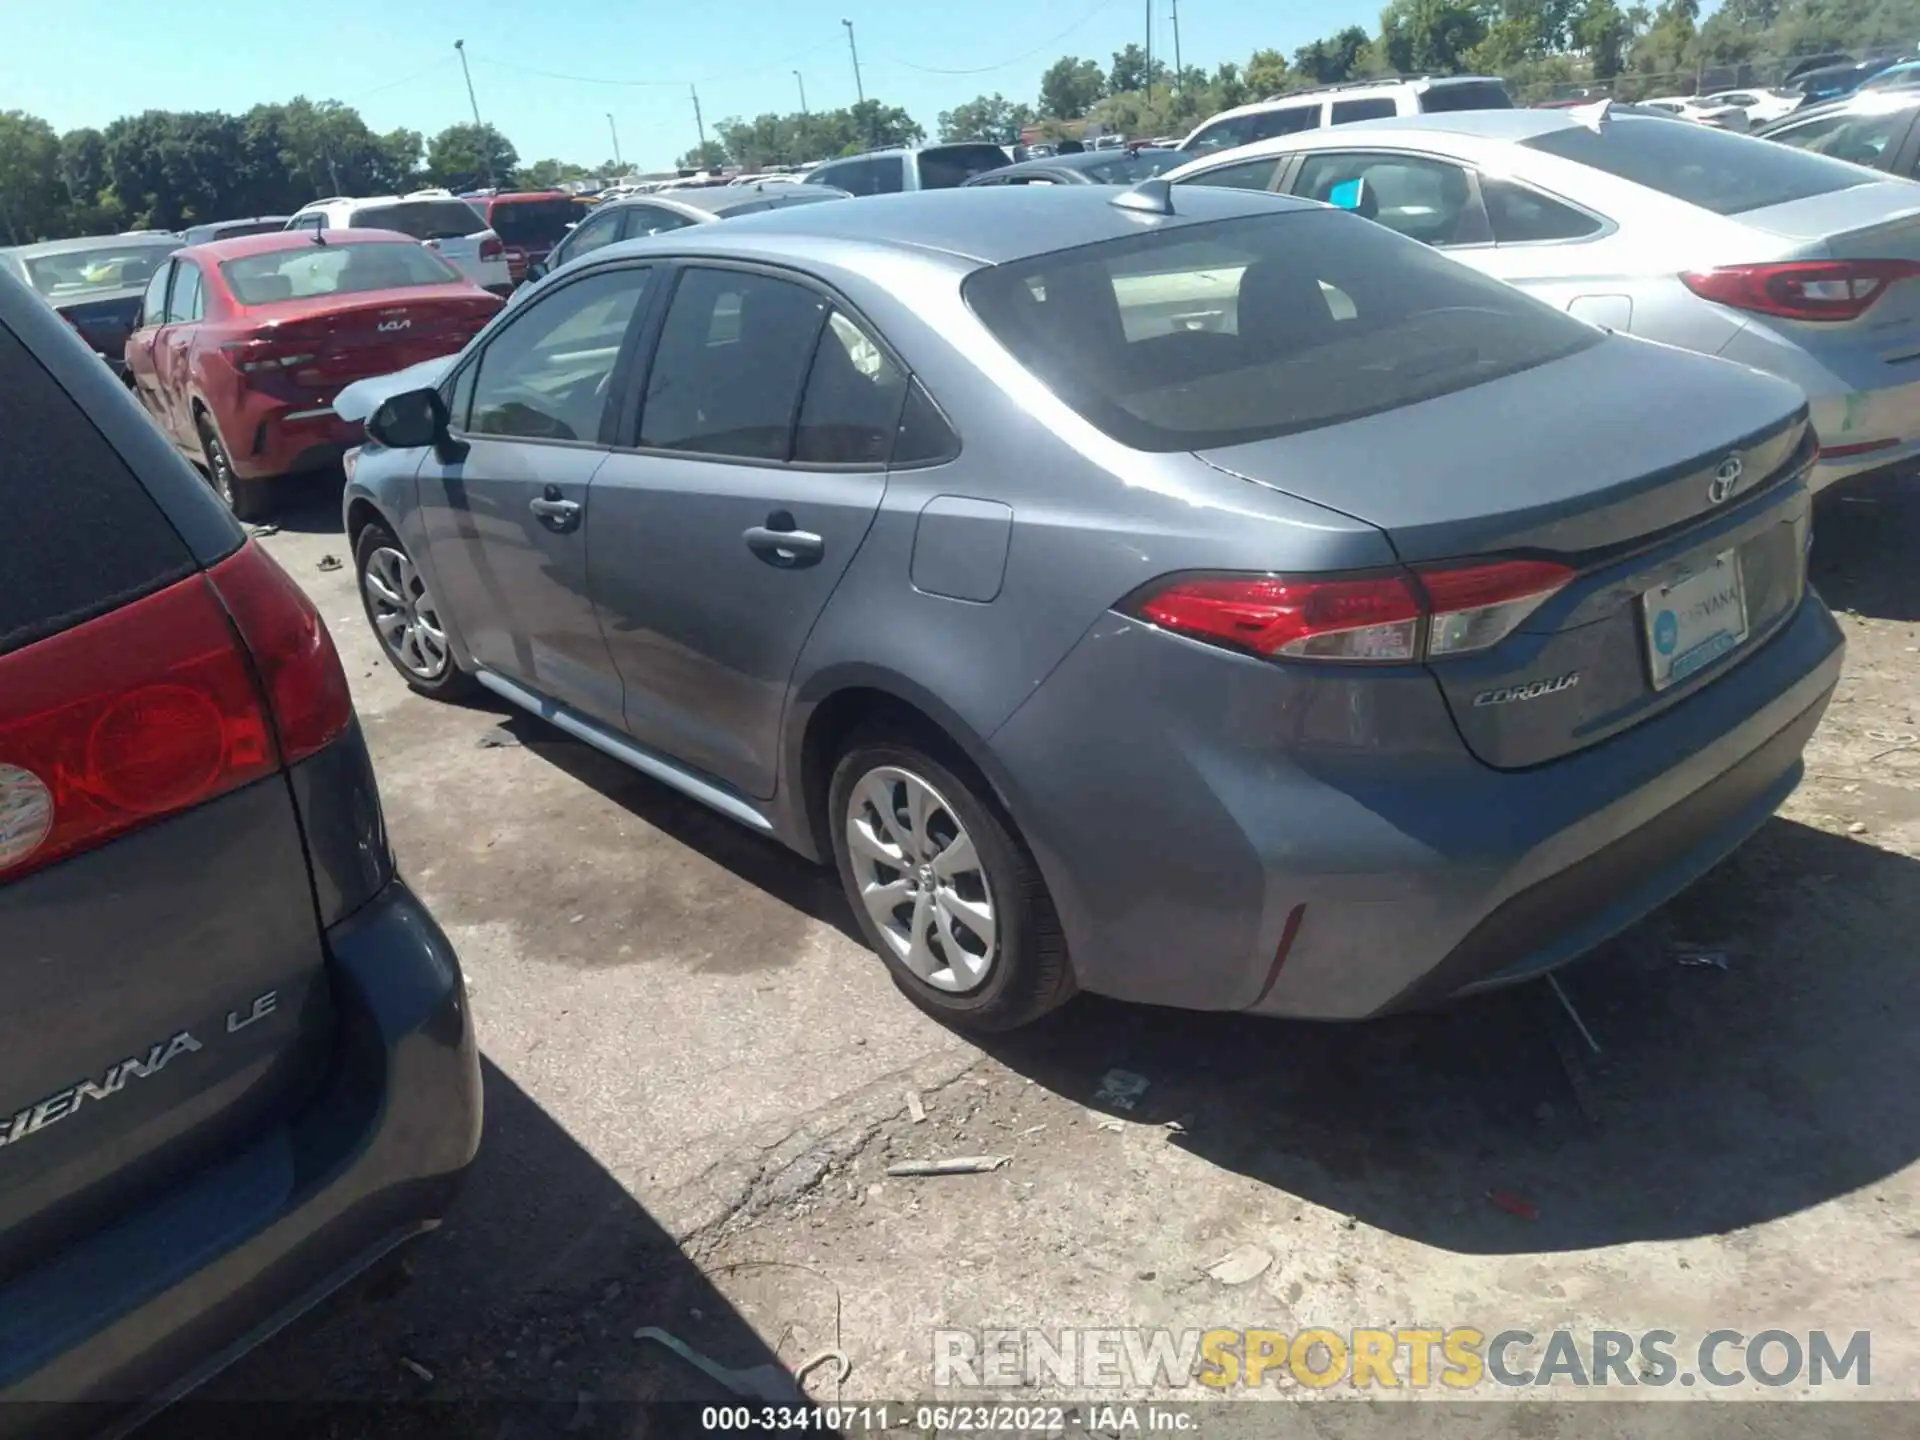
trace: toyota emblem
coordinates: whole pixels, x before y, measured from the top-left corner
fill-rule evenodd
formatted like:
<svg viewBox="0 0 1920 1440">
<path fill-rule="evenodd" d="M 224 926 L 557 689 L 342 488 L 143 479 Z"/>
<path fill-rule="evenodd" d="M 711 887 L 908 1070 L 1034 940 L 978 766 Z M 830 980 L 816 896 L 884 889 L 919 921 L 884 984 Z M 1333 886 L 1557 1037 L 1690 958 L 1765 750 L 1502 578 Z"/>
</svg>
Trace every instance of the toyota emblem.
<svg viewBox="0 0 1920 1440">
<path fill-rule="evenodd" d="M 1740 458 L 1736 455 L 1727 457 L 1718 467 L 1709 486 L 1708 497 L 1711 503 L 1717 505 L 1725 502 L 1735 493 L 1743 472 L 1743 464 Z"/>
</svg>

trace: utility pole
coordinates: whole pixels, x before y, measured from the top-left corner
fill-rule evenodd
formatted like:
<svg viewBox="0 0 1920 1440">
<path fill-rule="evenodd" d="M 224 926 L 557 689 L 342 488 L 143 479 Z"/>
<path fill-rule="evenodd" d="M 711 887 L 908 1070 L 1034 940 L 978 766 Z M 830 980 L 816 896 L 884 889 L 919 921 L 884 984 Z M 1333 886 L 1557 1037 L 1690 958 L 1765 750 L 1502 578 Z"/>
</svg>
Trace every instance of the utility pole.
<svg viewBox="0 0 1920 1440">
<path fill-rule="evenodd" d="M 810 119 L 807 102 L 803 75 L 797 68 L 792 71 L 798 85 L 801 112 L 804 120 Z"/>
<path fill-rule="evenodd" d="M 1171 19 L 1175 57 L 1174 75 L 1176 84 L 1184 95 L 1184 75 L 1181 57 L 1180 36 L 1178 10 L 1178 0 L 1171 0 Z"/>
<path fill-rule="evenodd" d="M 1145 34 L 1145 60 L 1144 85 L 1146 102 L 1150 107 L 1152 99 L 1152 73 L 1153 65 L 1152 34 L 1152 0 L 1147 0 L 1145 18 L 1146 23 Z"/>
<path fill-rule="evenodd" d="M 459 55 L 469 95 L 474 124 L 477 131 L 484 130 L 465 52 L 463 39 L 457 39 L 453 45 Z M 497 188 L 497 178 L 494 171 L 492 147 L 486 143 L 484 134 L 478 137 L 483 147 L 483 157 L 486 167 L 489 188 Z"/>
<path fill-rule="evenodd" d="M 701 168 L 710 168 L 705 163 L 707 158 L 706 154 L 707 142 L 701 110 L 696 87 L 690 83 L 689 88 L 694 110 L 699 137 Z"/>
<path fill-rule="evenodd" d="M 807 102 L 803 75 L 797 68 L 792 71 L 798 85 L 802 120 L 798 135 L 799 160 L 803 162 L 811 155 L 812 148 L 810 115 Z"/>
<path fill-rule="evenodd" d="M 864 92 L 859 63 L 853 23 L 851 19 L 843 17 L 841 21 L 847 32 L 856 85 L 857 102 L 864 109 Z M 871 147 L 875 142 L 875 137 L 870 119 L 869 118 L 867 138 Z"/>
<path fill-rule="evenodd" d="M 624 163 L 622 159 L 615 120 L 612 113 L 608 111 L 607 115 L 613 147 L 613 152 L 617 171 L 624 174 Z"/>
</svg>

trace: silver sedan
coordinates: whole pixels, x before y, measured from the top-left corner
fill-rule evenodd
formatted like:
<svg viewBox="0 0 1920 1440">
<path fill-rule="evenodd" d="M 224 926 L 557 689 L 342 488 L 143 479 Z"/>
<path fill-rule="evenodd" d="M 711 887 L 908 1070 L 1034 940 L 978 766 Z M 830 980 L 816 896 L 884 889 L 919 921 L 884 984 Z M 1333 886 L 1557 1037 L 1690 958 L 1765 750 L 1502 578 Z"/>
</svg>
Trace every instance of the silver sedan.
<svg viewBox="0 0 1920 1440">
<path fill-rule="evenodd" d="M 1601 105 L 1573 111 L 1511 110 L 1403 117 L 1287 136 L 1208 156 L 1169 174 L 1171 181 L 1284 191 L 1356 211 L 1596 324 L 1740 362 L 1788 378 L 1808 393 L 1821 446 L 1813 485 L 1903 469 L 1920 458 L 1920 187 L 1845 162 L 1699 126 L 1678 125 Z"/>
</svg>

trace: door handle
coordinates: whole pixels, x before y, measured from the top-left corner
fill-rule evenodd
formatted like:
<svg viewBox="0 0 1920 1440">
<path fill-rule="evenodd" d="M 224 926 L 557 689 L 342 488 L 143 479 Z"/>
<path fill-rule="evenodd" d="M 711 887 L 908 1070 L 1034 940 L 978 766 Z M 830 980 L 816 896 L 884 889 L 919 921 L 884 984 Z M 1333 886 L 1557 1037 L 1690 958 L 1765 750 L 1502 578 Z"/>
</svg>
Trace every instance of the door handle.
<svg viewBox="0 0 1920 1440">
<path fill-rule="evenodd" d="M 558 533 L 565 533 L 576 525 L 582 506 L 577 502 L 561 498 L 556 487 L 548 486 L 545 495 L 529 500 L 529 510 L 548 528 Z"/>
<path fill-rule="evenodd" d="M 793 517 L 787 511 L 776 511 L 768 516 L 767 525 L 747 528 L 742 539 L 758 558 L 778 568 L 802 568 L 818 562 L 824 556 L 825 544 L 823 537 L 796 529 Z"/>
</svg>

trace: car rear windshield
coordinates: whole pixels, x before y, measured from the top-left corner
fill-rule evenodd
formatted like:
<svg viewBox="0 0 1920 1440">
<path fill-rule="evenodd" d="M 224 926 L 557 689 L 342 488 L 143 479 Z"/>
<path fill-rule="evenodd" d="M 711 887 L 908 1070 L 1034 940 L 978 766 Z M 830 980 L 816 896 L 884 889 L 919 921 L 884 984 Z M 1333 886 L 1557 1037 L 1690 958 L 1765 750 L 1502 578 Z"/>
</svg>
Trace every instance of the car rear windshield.
<svg viewBox="0 0 1920 1440">
<path fill-rule="evenodd" d="M 561 197 L 543 197 L 536 199 L 504 199 L 495 201 L 489 209 L 489 224 L 505 243 L 519 246 L 534 245 L 552 245 L 565 236 L 569 225 L 584 217 L 586 210 L 570 199 Z"/>
<path fill-rule="evenodd" d="M 1598 331 L 1375 224 L 1332 211 L 1296 211 L 1181 227 L 1082 247 L 978 271 L 965 282 L 963 294 L 986 326 L 1027 369 L 1090 422 L 1133 449 L 1162 452 L 1225 446 L 1322 427 L 1443 395 L 1566 356 L 1597 342 Z"/>
<path fill-rule="evenodd" d="M 234 295 L 242 304 L 257 305 L 295 299 L 461 282 L 461 273 L 433 253 L 415 244 L 373 241 L 309 246 L 294 250 L 279 250 L 221 262 L 220 269 Z"/>
<path fill-rule="evenodd" d="M 1513 100 L 1503 85 L 1496 81 L 1487 80 L 1448 84 L 1434 84 L 1419 97 L 1422 111 L 1432 113 L 1515 108 Z"/>
<path fill-rule="evenodd" d="M 1876 176 L 1851 165 L 1784 146 L 1753 144 L 1748 138 L 1705 125 L 1676 124 L 1644 117 L 1617 117 L 1599 129 L 1576 124 L 1525 140 L 1524 145 L 1598 170 L 1721 215 L 1738 214 L 1875 182 Z"/>
<path fill-rule="evenodd" d="M 42 296 L 55 300 L 145 286 L 180 241 L 173 239 L 161 244 L 148 243 L 136 246 L 104 246 L 100 249 L 72 250 L 22 259 L 30 281 Z"/>
<path fill-rule="evenodd" d="M 973 176 L 1006 166 L 1010 163 L 1007 153 L 996 145 L 980 143 L 938 147 L 921 152 L 918 157 L 922 189 L 957 188 Z"/>
<path fill-rule="evenodd" d="M 458 199 L 439 199 L 402 202 L 356 209 L 351 216 L 351 227 L 393 230 L 423 241 L 460 238 L 488 228 L 487 223 L 471 205 Z"/>
</svg>

